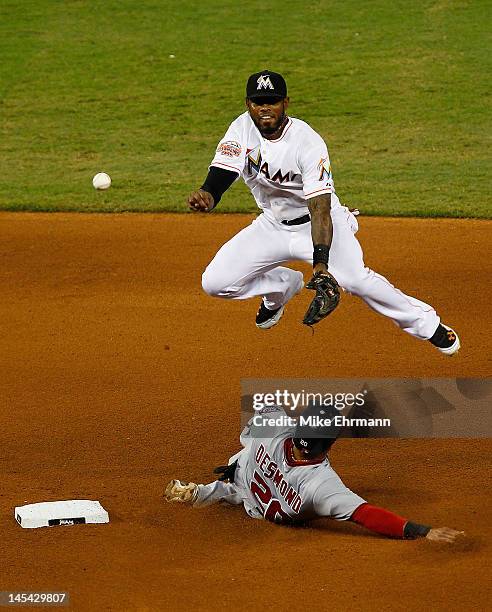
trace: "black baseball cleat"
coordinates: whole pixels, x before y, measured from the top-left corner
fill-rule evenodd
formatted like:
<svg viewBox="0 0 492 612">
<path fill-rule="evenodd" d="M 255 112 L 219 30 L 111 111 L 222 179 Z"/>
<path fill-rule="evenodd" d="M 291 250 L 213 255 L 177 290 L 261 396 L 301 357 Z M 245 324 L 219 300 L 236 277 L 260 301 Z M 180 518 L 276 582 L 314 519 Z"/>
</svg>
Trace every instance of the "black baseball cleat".
<svg viewBox="0 0 492 612">
<path fill-rule="evenodd" d="M 456 332 L 451 328 L 440 323 L 437 330 L 429 340 L 433 345 L 437 347 L 439 351 L 449 356 L 455 354 L 460 348 L 460 341 Z"/>
<path fill-rule="evenodd" d="M 284 311 L 284 306 L 274 310 L 267 309 L 262 300 L 262 302 L 256 316 L 256 326 L 261 329 L 268 329 L 276 325 L 282 316 Z"/>
</svg>

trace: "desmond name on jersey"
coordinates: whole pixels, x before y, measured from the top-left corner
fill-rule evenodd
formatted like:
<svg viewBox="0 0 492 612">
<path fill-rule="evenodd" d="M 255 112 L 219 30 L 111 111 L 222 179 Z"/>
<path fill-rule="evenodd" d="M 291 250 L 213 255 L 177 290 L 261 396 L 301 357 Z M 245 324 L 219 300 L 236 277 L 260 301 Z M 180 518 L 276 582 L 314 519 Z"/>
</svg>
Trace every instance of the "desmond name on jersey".
<svg viewBox="0 0 492 612">
<path fill-rule="evenodd" d="M 288 484 L 278 466 L 266 452 L 264 446 L 261 444 L 258 448 L 255 456 L 255 460 L 264 477 L 272 481 L 272 482 L 279 494 L 285 501 L 288 506 L 296 513 L 298 513 L 302 505 L 302 499 L 297 491 L 293 487 Z"/>
<path fill-rule="evenodd" d="M 261 152 L 258 151 L 256 159 L 249 154 L 247 158 L 248 175 L 261 174 L 267 179 L 281 184 L 284 183 L 301 183 L 301 174 L 290 171 L 285 172 L 281 169 L 274 171 L 269 169 L 269 164 L 266 162 L 262 162 Z"/>
</svg>

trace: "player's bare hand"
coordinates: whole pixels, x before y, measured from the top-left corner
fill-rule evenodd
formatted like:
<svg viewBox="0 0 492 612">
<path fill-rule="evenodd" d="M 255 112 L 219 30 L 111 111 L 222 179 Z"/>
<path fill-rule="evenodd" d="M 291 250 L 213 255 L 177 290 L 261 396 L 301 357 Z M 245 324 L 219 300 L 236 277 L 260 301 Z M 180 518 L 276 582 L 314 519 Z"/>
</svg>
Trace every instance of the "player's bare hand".
<svg viewBox="0 0 492 612">
<path fill-rule="evenodd" d="M 200 212 L 207 212 L 213 209 L 214 205 L 214 197 L 208 192 L 201 189 L 194 192 L 189 196 L 188 201 L 189 209 Z"/>
<path fill-rule="evenodd" d="M 432 541 L 454 543 L 458 536 L 463 536 L 465 531 L 457 531 L 453 529 L 445 527 L 440 528 L 434 528 L 430 530 L 426 536 L 426 538 Z"/>
</svg>

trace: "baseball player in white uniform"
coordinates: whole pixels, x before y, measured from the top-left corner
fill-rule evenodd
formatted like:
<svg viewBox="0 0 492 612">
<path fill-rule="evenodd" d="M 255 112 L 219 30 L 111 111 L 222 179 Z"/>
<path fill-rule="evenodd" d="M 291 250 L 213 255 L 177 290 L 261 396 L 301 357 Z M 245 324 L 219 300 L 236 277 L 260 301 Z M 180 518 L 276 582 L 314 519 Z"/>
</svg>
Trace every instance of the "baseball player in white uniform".
<svg viewBox="0 0 492 612">
<path fill-rule="evenodd" d="M 225 191 L 240 177 L 245 181 L 262 212 L 254 221 L 221 247 L 203 273 L 202 286 L 209 295 L 229 299 L 246 299 L 257 296 L 262 298 L 256 319 L 257 328 L 269 329 L 279 322 L 286 304 L 304 287 L 303 273 L 285 267 L 281 264 L 295 259 L 313 263 L 313 279 L 319 277 L 335 281 L 346 291 L 360 297 L 374 310 L 390 318 L 402 329 L 417 338 L 428 340 L 446 355 L 454 355 L 461 345 L 455 331 L 440 322 L 440 318 L 431 306 L 398 290 L 384 277 L 365 266 L 361 247 L 355 236 L 358 229 L 357 219 L 347 207 L 342 205 L 335 191 L 327 146 L 322 138 L 305 122 L 286 114 L 289 102 L 286 83 L 282 76 L 272 71 L 265 70 L 249 76 L 246 89 L 246 111 L 234 120 L 219 143 L 204 184 L 188 198 L 189 207 L 194 211 L 209 212 L 217 205 Z"/>
<path fill-rule="evenodd" d="M 423 536 L 433 540 L 453 542 L 461 532 L 448 528 L 433 528 L 415 523 L 382 508 L 372 505 L 345 486 L 330 464 L 327 453 L 334 441 L 332 429 L 326 428 L 325 437 L 318 437 L 323 435 L 323 425 L 284 425 L 285 412 L 279 408 L 268 408 L 268 418 L 280 417 L 278 427 L 269 427 L 269 438 L 261 437 L 266 428 L 255 420 L 264 418 L 266 410 L 252 418 L 241 434 L 240 439 L 243 448 L 229 460 L 228 465 L 216 469 L 216 473 L 223 473 L 222 478 L 205 485 L 171 480 L 166 488 L 165 499 L 170 502 L 187 503 L 197 508 L 220 502 L 235 505 L 242 504 L 249 517 L 287 524 L 328 517 L 341 521 L 350 520 L 380 534 L 392 537 L 409 539 Z M 303 417 L 309 416 L 322 418 L 327 409 L 314 406 L 304 412 Z"/>
</svg>

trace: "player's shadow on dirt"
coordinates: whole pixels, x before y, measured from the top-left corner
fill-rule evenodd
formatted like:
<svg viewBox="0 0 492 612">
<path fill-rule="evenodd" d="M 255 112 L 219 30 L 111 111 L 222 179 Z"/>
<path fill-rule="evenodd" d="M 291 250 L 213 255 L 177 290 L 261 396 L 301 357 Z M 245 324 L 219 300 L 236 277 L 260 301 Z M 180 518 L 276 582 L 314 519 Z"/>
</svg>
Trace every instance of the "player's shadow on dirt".
<svg viewBox="0 0 492 612">
<path fill-rule="evenodd" d="M 376 505 L 382 505 L 389 503 L 385 500 L 398 499 L 400 503 L 405 500 L 412 500 L 419 499 L 423 493 L 421 489 L 411 488 L 397 484 L 394 486 L 389 485 L 379 486 L 367 486 L 361 485 L 354 488 L 358 495 L 368 500 Z M 427 505 L 432 502 L 437 502 L 442 499 L 442 495 L 425 490 L 425 504 Z M 381 498 L 385 499 L 384 503 Z"/>
<path fill-rule="evenodd" d="M 195 530 L 197 537 L 206 530 L 210 528 L 210 524 L 216 525 L 220 534 L 220 539 L 235 544 L 239 532 L 251 542 L 262 543 L 269 532 L 276 529 L 315 534 L 323 537 L 344 536 L 374 540 L 389 540 L 390 538 L 370 531 L 349 521 L 338 521 L 327 518 L 321 518 L 301 523 L 285 524 L 276 524 L 249 518 L 240 507 L 235 507 L 223 504 L 202 509 L 199 513 L 191 508 L 177 508 L 176 516 L 179 517 L 184 511 L 195 512 L 193 523 L 189 523 L 189 514 L 186 520 L 182 521 L 182 525 L 188 535 Z M 436 562 L 440 562 L 445 554 L 477 554 L 489 546 L 488 541 L 482 536 L 466 535 L 451 545 L 444 543 L 428 542 L 429 546 L 425 557 L 436 555 Z M 154 515 L 150 521 L 152 525 L 168 530 L 170 514 L 165 514 L 158 518 Z M 418 491 L 409 489 L 405 491 L 411 495 L 416 495 Z M 415 551 L 416 559 L 421 559 L 421 551 Z M 411 550 L 405 554 L 412 554 Z M 390 490 L 385 489 L 385 494 Z"/>
<path fill-rule="evenodd" d="M 326 534 L 326 537 L 338 534 L 345 536 L 353 536 L 358 539 L 362 538 L 382 540 L 387 540 L 392 538 L 369 531 L 351 522 L 341 522 L 328 519 L 319 519 L 308 523 L 288 526 L 289 529 L 296 529 L 314 532 L 317 534 Z M 429 548 L 426 555 L 436 556 L 436 562 L 441 561 L 444 554 L 477 554 L 487 547 L 488 543 L 484 537 L 472 535 L 466 535 L 457 539 L 453 544 L 445 543 L 428 542 Z M 421 552 L 419 552 L 419 558 L 421 558 Z"/>
<path fill-rule="evenodd" d="M 425 542 L 428 546 L 425 554 L 427 559 L 431 556 L 436 558 L 435 561 L 441 563 L 446 560 L 445 555 L 447 555 L 450 562 L 454 559 L 456 554 L 478 554 L 488 546 L 488 543 L 483 536 L 468 535 L 459 538 L 452 544 L 441 542 L 430 542 L 423 539 L 414 540 L 417 542 Z M 382 535 L 371 532 L 353 523 L 347 522 L 339 522 L 328 519 L 321 519 L 302 526 L 293 526 L 293 528 L 299 528 L 312 531 L 321 534 L 332 535 L 337 534 L 359 538 L 385 540 L 392 539 Z M 422 549 L 417 550 L 413 549 L 406 552 L 412 554 L 412 550 L 419 556 L 415 558 L 422 560 Z"/>
<path fill-rule="evenodd" d="M 383 536 L 366 530 L 355 524 L 350 522 L 341 522 L 326 518 L 323 518 L 304 523 L 298 523 L 286 526 L 285 528 L 297 530 L 324 533 L 328 538 L 328 534 L 336 534 L 353 536 L 357 538 L 382 539 L 388 539 Z"/>
</svg>

